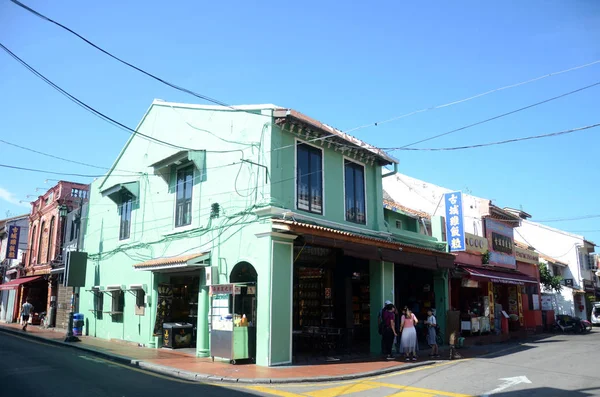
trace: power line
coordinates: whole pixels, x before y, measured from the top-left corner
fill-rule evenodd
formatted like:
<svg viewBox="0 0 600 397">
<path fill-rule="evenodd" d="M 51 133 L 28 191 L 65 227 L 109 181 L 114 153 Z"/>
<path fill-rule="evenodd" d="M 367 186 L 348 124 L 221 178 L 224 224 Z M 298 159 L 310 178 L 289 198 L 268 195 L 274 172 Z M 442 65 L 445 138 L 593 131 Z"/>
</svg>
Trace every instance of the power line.
<svg viewBox="0 0 600 397">
<path fill-rule="evenodd" d="M 367 124 L 344 131 L 348 133 L 373 126 L 377 126 L 411 116 L 416 114 L 447 107 L 466 102 L 478 98 L 500 91 L 524 85 L 550 77 L 588 67 L 600 63 L 600 59 L 592 62 L 556 72 L 551 73 L 514 84 L 494 89 L 462 99 L 454 101 L 444 104 L 421 109 L 388 119 Z"/>
<path fill-rule="evenodd" d="M 596 218 L 600 218 L 600 214 L 595 214 L 597 215 L 586 215 L 577 217 L 567 218 L 561 218 L 542 220 L 537 220 L 534 222 L 544 223 L 557 222 L 568 221 L 583 220 Z"/>
<path fill-rule="evenodd" d="M 484 147 L 498 145 L 523 141 L 537 139 L 553 137 L 572 133 L 598 127 L 600 123 L 592 125 L 551 133 L 533 136 L 518 138 L 511 139 L 507 140 L 488 143 L 471 145 L 465 146 L 454 147 L 434 148 L 399 148 L 396 150 L 411 151 L 451 151 Z"/>
<path fill-rule="evenodd" d="M 85 166 L 98 169 L 108 170 L 111 168 L 94 165 L 65 158 L 47 153 L 16 144 L 0 139 L 0 142 L 23 150 L 32 152 L 41 155 L 63 161 L 71 163 Z M 140 172 L 123 170 L 118 170 L 116 171 L 124 172 L 128 172 L 141 174 Z"/>
<path fill-rule="evenodd" d="M 2 44 L 0 42 L 0 48 L 6 52 L 31 72 L 55 89 L 75 103 L 104 120 L 120 128 L 125 130 L 132 135 L 137 135 L 150 141 L 177 149 L 184 150 L 197 150 L 192 148 L 176 145 L 142 133 L 131 128 L 115 120 L 93 108 L 69 93 L 54 83 L 24 61 Z M 220 151 L 206 151 L 213 153 L 226 153 L 239 151 L 239 149 L 234 150 Z"/>
<path fill-rule="evenodd" d="M 104 177 L 105 175 L 80 174 L 76 173 L 68 173 L 52 171 L 37 169 L 15 166 L 3 164 L 0 164 L 0 167 L 5 168 L 25 171 L 41 173 L 56 175 L 71 176 L 83 177 L 88 178 L 95 178 Z M 114 175 L 119 176 L 129 177 L 133 176 L 130 174 L 128 175 Z"/>
<path fill-rule="evenodd" d="M 496 116 L 449 131 L 405 145 L 400 147 L 380 148 L 380 149 L 389 151 L 402 149 L 447 135 L 473 127 L 479 125 L 504 117 L 553 101 L 579 92 L 600 85 L 600 81 L 595 83 L 548 99 L 539 102 L 504 113 Z"/>
<path fill-rule="evenodd" d="M 45 20 L 65 30 L 74 35 L 96 49 L 123 64 L 138 71 L 151 78 L 175 89 L 189 94 L 196 97 L 218 105 L 230 108 L 234 110 L 240 110 L 221 101 L 193 91 L 169 82 L 157 76 L 114 55 L 108 51 L 95 44 L 83 36 L 73 30 L 62 24 L 44 15 L 22 3 L 16 0 L 10 0 L 16 5 L 24 9 L 40 18 Z"/>
</svg>

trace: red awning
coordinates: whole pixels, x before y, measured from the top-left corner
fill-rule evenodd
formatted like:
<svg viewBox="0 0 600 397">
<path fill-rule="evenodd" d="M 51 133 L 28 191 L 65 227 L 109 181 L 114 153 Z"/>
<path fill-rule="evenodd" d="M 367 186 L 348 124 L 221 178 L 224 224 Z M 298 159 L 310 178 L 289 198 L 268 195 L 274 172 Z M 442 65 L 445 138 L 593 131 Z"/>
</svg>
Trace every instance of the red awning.
<svg viewBox="0 0 600 397">
<path fill-rule="evenodd" d="M 3 284 L 0 284 L 0 290 L 10 290 L 17 289 L 20 285 L 38 280 L 42 278 L 44 276 L 35 276 L 31 277 L 27 277 L 15 279 Z"/>
<path fill-rule="evenodd" d="M 469 273 L 469 278 L 479 281 L 498 283 L 518 285 L 523 285 L 526 283 L 538 283 L 537 279 L 516 271 L 512 272 L 501 271 L 493 269 L 476 268 L 460 266 L 460 268 Z"/>
</svg>

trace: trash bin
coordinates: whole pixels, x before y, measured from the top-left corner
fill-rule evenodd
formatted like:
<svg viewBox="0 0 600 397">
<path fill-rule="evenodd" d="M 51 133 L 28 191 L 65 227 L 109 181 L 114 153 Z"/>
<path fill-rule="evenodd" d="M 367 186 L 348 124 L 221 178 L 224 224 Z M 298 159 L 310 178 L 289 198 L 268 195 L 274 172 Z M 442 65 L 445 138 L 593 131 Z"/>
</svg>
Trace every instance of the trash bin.
<svg viewBox="0 0 600 397">
<path fill-rule="evenodd" d="M 193 325 L 186 323 L 163 323 L 163 347 L 174 349 L 183 348 L 187 348 L 191 347 L 193 332 Z"/>
<path fill-rule="evenodd" d="M 80 313 L 75 313 L 73 316 L 73 335 L 76 336 L 82 336 L 82 334 L 84 323 L 84 314 Z"/>
</svg>

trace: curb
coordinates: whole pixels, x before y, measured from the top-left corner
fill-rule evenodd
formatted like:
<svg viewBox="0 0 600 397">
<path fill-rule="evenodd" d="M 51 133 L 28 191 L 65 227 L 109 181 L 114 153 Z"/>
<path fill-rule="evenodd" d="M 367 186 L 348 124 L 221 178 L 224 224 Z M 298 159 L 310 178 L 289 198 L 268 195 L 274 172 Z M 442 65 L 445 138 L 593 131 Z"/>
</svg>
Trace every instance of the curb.
<svg viewBox="0 0 600 397">
<path fill-rule="evenodd" d="M 33 334 L 16 330 L 6 327 L 0 326 L 0 332 L 42 341 L 49 344 L 83 351 L 107 360 L 129 366 L 146 370 L 150 372 L 194 382 L 218 382 L 230 384 L 286 384 L 319 383 L 353 380 L 375 376 L 383 375 L 415 368 L 429 366 L 439 363 L 439 361 L 423 361 L 418 363 L 402 364 L 377 370 L 345 375 L 327 376 L 307 378 L 239 378 L 223 377 L 207 374 L 197 373 L 137 360 L 122 356 L 79 345 L 75 342 L 69 343 L 47 338 Z"/>
</svg>

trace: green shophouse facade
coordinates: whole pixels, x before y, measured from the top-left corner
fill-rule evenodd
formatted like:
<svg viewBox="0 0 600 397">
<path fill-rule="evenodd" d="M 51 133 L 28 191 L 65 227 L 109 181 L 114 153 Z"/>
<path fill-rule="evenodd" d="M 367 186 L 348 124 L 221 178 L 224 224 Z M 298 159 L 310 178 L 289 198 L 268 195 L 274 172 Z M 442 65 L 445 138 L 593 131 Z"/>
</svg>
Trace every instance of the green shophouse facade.
<svg viewBox="0 0 600 397">
<path fill-rule="evenodd" d="M 394 159 L 354 138 L 292 110 L 270 105 L 260 105 L 232 108 L 171 103 L 156 100 L 150 107 L 108 174 L 91 184 L 89 211 L 84 245 L 89 256 L 86 285 L 80 296 L 80 311 L 86 315 L 86 334 L 98 337 L 128 341 L 159 348 L 163 341 L 156 335 L 157 305 L 164 284 L 179 283 L 177 289 L 193 305 L 187 321 L 196 325 L 197 356 L 209 356 L 209 285 L 251 280 L 256 282 L 252 324 L 256 327 L 256 363 L 263 366 L 287 364 L 299 353 L 293 346 L 298 299 L 295 295 L 295 262 L 302 261 L 310 246 L 334 250 L 340 258 L 356 257 L 368 265 L 370 316 L 368 323 L 371 351 L 379 351 L 376 315 L 385 299 L 394 299 L 394 264 L 407 256 L 434 258 L 435 263 L 452 261 L 451 256 L 436 249 L 403 244 L 395 240 L 384 219 L 382 181 L 382 166 L 397 163 Z"/>
</svg>

